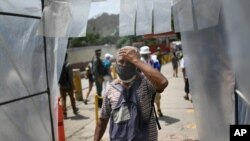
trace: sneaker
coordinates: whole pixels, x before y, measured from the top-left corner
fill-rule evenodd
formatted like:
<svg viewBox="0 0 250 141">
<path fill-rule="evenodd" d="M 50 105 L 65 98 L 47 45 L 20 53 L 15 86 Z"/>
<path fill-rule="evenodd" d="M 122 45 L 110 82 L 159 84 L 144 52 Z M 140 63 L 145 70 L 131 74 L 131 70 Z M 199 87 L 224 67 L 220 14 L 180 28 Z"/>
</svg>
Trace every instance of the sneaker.
<svg viewBox="0 0 250 141">
<path fill-rule="evenodd" d="M 85 99 L 84 102 L 85 105 L 87 105 L 87 99 Z"/>
<path fill-rule="evenodd" d="M 72 112 L 76 115 L 77 115 L 79 110 L 79 108 L 77 108 Z"/>
<path fill-rule="evenodd" d="M 163 116 L 162 112 L 160 111 L 162 110 L 158 110 L 158 116 L 161 117 Z"/>
<path fill-rule="evenodd" d="M 63 114 L 64 119 L 67 119 L 67 114 Z"/>
</svg>

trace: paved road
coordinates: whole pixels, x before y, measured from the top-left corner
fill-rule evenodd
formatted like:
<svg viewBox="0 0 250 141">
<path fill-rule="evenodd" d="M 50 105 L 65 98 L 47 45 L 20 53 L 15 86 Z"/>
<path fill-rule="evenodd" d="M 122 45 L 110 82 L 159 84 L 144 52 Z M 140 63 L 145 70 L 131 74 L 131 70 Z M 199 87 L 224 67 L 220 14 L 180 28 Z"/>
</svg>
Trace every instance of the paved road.
<svg viewBox="0 0 250 141">
<path fill-rule="evenodd" d="M 176 78 L 172 76 L 172 64 L 167 64 L 162 67 L 162 73 L 167 77 L 169 81 L 169 85 L 162 94 L 161 105 L 164 116 L 159 118 L 162 129 L 158 133 L 158 141 L 197 141 L 198 138 L 194 116 L 194 111 L 193 104 L 189 101 L 184 100 L 183 95 L 184 97 L 184 84 L 181 70 L 179 70 L 179 76 L 180 77 Z M 64 120 L 65 132 L 67 141 L 93 141 L 95 125 L 94 98 L 95 86 L 91 93 L 89 103 L 86 105 L 82 102 L 77 101 L 77 106 L 80 110 L 80 114 L 77 116 L 74 115 L 70 106 L 69 98 L 67 99 L 68 109 L 68 119 Z M 84 89 L 88 86 L 86 79 L 82 79 L 82 85 Z M 108 141 L 108 128 L 103 138 L 103 141 Z M 87 89 L 85 89 L 83 91 L 84 96 L 85 96 Z"/>
</svg>

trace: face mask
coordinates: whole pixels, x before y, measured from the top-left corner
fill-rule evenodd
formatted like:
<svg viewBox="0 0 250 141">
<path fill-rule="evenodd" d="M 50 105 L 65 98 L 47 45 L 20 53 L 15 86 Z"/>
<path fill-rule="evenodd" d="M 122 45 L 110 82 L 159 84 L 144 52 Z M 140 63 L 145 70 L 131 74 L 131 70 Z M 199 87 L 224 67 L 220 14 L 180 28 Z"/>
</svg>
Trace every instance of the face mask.
<svg viewBox="0 0 250 141">
<path fill-rule="evenodd" d="M 135 66 L 131 63 L 127 62 L 128 63 L 124 66 L 120 65 L 121 64 L 116 64 L 116 69 L 119 77 L 123 82 L 128 83 L 132 82 L 136 77 L 137 71 Z"/>
</svg>

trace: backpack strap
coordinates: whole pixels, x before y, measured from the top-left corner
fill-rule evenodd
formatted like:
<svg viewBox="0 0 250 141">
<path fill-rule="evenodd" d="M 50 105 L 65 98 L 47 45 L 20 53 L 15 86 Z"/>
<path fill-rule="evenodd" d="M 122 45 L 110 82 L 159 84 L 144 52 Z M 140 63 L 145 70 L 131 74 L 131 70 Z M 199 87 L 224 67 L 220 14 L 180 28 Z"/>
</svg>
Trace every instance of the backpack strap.
<svg viewBox="0 0 250 141">
<path fill-rule="evenodd" d="M 120 92 L 122 92 L 123 89 L 121 84 L 119 83 L 115 84 L 114 82 L 113 82 L 109 84 Z"/>
<path fill-rule="evenodd" d="M 155 111 L 154 101 L 156 94 L 156 92 L 154 92 L 154 94 L 152 96 L 151 102 L 151 106 L 152 106 L 155 117 L 156 122 L 159 130 L 161 130 L 161 128 L 158 117 L 157 116 L 156 109 Z M 151 108 L 150 117 L 151 119 L 152 114 L 152 110 Z M 147 84 L 147 91 L 149 91 L 148 86 Z"/>
<path fill-rule="evenodd" d="M 158 117 L 157 116 L 156 109 L 155 111 L 154 101 L 156 93 L 156 92 L 152 95 L 151 104 L 155 115 L 155 119 L 159 130 L 161 130 L 161 128 Z M 151 116 L 152 114 L 152 109 L 151 111 Z M 147 87 L 148 89 L 148 86 Z"/>
</svg>

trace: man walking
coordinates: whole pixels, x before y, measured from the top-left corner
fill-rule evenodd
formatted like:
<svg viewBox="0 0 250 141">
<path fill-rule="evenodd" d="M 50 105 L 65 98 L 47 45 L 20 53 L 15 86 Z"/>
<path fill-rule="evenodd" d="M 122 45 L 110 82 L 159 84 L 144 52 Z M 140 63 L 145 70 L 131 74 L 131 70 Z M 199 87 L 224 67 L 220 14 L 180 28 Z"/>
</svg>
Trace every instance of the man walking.
<svg viewBox="0 0 250 141">
<path fill-rule="evenodd" d="M 134 47 L 127 47 L 129 46 L 121 48 L 118 52 L 118 56 L 116 62 L 116 67 L 119 79 L 114 80 L 108 88 L 105 94 L 104 99 L 103 106 L 101 110 L 101 114 L 96 128 L 94 137 L 94 141 L 100 141 L 106 129 L 107 124 L 110 118 L 110 140 L 112 141 L 116 140 L 125 141 L 131 140 L 132 141 L 157 141 L 157 132 L 155 118 L 152 111 L 152 104 L 151 102 L 156 91 L 157 92 L 161 92 L 165 89 L 168 84 L 168 80 L 158 71 L 149 65 L 144 63 L 140 59 L 138 50 Z M 136 70 L 138 69 L 145 75 L 143 75 Z"/>
<path fill-rule="evenodd" d="M 96 87 L 97 93 L 97 94 L 100 98 L 102 95 L 102 85 L 104 80 L 103 75 L 104 77 L 104 68 L 102 60 L 100 59 L 101 55 L 101 49 L 97 49 L 96 51 L 95 49 L 95 57 L 93 59 L 93 73 Z M 98 101 L 98 105 L 100 109 L 102 105 L 102 99 L 99 98 Z"/>
</svg>

